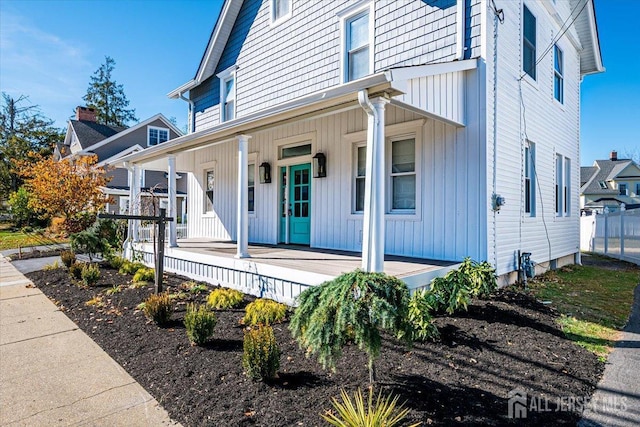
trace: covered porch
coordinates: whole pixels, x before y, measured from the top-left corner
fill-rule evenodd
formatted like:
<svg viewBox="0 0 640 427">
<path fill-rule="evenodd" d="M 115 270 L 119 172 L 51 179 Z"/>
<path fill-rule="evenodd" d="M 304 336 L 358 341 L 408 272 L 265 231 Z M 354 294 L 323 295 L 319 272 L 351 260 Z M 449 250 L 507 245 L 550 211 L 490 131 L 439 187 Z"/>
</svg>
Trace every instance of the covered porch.
<svg viewBox="0 0 640 427">
<path fill-rule="evenodd" d="M 255 296 L 268 298 L 292 305 L 296 297 L 307 288 L 335 278 L 341 274 L 361 267 L 362 261 L 360 252 L 353 252 L 321 249 L 295 245 L 249 245 L 247 251 L 249 256 L 241 259 L 236 257 L 237 246 L 235 242 L 204 238 L 178 239 L 178 247 L 165 248 L 165 270 L 216 285 L 234 288 Z M 384 262 L 384 272 L 397 277 L 404 281 L 411 290 L 418 289 L 429 284 L 432 279 L 443 275 L 460 264 L 452 262 L 386 255 Z M 153 246 L 149 243 L 140 243 L 138 248 L 147 264 L 153 265 Z"/>
</svg>

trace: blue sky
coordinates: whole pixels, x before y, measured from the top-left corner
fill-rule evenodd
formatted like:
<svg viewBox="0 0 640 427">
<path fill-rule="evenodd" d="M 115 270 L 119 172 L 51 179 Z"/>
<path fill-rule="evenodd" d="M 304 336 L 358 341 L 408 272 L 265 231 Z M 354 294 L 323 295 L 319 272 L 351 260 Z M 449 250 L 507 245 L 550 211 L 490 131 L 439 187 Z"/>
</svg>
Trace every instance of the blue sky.
<svg viewBox="0 0 640 427">
<path fill-rule="evenodd" d="M 0 0 L 0 90 L 15 96 L 28 95 L 31 102 L 40 106 L 43 114 L 55 120 L 57 126 L 63 127 L 77 105 L 81 105 L 90 77 L 108 55 L 116 60 L 114 75 L 117 82 L 124 85 L 125 92 L 139 119 L 143 120 L 159 112 L 177 119 L 180 129 L 186 122 L 187 103 L 177 100 L 169 100 L 165 94 L 193 77 L 222 4 L 222 0 L 111 0 Z M 640 148 L 640 58 L 629 50 L 631 29 L 637 27 L 635 20 L 640 14 L 640 0 L 595 0 L 600 38 L 606 73 L 585 77 L 582 87 L 581 165 L 589 165 L 596 159 L 607 158 L 611 149 L 616 149 L 622 155 Z"/>
</svg>

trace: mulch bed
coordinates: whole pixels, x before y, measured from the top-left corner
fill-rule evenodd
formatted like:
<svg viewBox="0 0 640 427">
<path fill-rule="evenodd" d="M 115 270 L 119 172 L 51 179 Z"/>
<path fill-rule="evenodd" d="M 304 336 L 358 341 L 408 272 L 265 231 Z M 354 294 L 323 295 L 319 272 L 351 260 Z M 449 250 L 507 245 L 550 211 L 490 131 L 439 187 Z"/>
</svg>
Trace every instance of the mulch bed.
<svg viewBox="0 0 640 427">
<path fill-rule="evenodd" d="M 365 389 L 368 384 L 367 357 L 354 346 L 347 347 L 335 373 L 324 371 L 314 359 L 308 359 L 289 334 L 287 322 L 273 328 L 281 351 L 280 377 L 270 383 L 250 381 L 242 372 L 243 327 L 239 323 L 244 310 L 218 311 L 214 338 L 202 348 L 189 345 L 182 322 L 188 301 L 204 302 L 207 292 L 182 301 L 177 305 L 172 324 L 164 328 L 148 322 L 136 306 L 152 293 L 152 287 L 129 289 L 107 296 L 104 291 L 117 284 L 128 285 L 132 278 L 103 267 L 100 283 L 89 289 L 76 286 L 63 269 L 28 274 L 29 278 L 75 322 L 157 399 L 173 418 L 186 426 L 307 426 L 324 425 L 319 414 L 331 408 L 330 399 L 338 396 L 342 387 L 352 392 L 359 387 Z M 408 348 L 391 338 L 384 338 L 381 357 L 376 361 L 377 389 L 398 394 L 411 410 L 409 420 L 435 425 L 468 424 L 501 425 L 513 422 L 530 425 L 575 424 L 580 416 L 580 407 L 571 405 L 569 398 L 584 398 L 591 395 L 605 366 L 594 355 L 567 340 L 555 322 L 557 315 L 547 307 L 520 293 L 502 289 L 490 300 L 473 302 L 467 312 L 436 319 L 442 337 L 438 342 L 420 343 Z M 513 388 L 525 391 L 538 410 L 528 412 L 526 420 L 512 420 L 507 417 L 507 395 Z M 100 293 L 107 304 L 101 309 L 84 304 Z M 173 292 L 186 279 L 168 275 L 166 282 Z"/>
</svg>

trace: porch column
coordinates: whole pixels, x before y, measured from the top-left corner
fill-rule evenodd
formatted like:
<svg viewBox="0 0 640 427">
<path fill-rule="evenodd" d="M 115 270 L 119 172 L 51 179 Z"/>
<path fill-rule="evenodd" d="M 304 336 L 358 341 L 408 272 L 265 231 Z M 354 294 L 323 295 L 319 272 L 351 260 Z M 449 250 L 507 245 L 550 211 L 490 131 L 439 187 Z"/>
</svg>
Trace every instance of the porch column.
<svg viewBox="0 0 640 427">
<path fill-rule="evenodd" d="M 143 171 L 139 165 L 134 165 L 133 178 L 133 182 L 130 188 L 130 197 L 129 206 L 130 214 L 135 215 L 139 215 L 141 211 L 141 184 L 142 180 L 141 178 Z M 132 231 L 133 242 L 139 242 L 139 235 L 138 230 L 139 224 L 139 220 L 132 220 L 130 223 L 131 233 Z"/>
<path fill-rule="evenodd" d="M 385 106 L 390 100 L 381 97 L 373 99 L 369 103 L 371 111 L 368 115 L 366 167 L 364 211 L 363 232 L 362 270 L 369 272 L 384 272 L 385 224 Z"/>
<path fill-rule="evenodd" d="M 128 259 L 132 256 L 133 252 L 132 248 L 133 240 L 132 220 L 129 219 L 127 229 L 127 237 L 123 245 L 123 256 Z M 125 164 L 127 170 L 128 176 L 127 182 L 129 187 L 129 212 L 122 212 L 118 211 L 119 214 L 125 213 L 130 215 L 132 214 L 131 209 L 133 197 L 134 187 L 134 168 L 128 164 Z"/>
<path fill-rule="evenodd" d="M 176 179 L 176 159 L 174 155 L 170 155 L 168 158 L 168 216 L 174 219 L 169 222 L 169 247 L 177 247 L 177 202 Z"/>
<path fill-rule="evenodd" d="M 248 141 L 251 136 L 245 135 L 237 135 L 238 145 L 238 171 L 237 204 L 237 249 L 236 258 L 242 258 L 249 257 L 248 250 Z"/>
</svg>

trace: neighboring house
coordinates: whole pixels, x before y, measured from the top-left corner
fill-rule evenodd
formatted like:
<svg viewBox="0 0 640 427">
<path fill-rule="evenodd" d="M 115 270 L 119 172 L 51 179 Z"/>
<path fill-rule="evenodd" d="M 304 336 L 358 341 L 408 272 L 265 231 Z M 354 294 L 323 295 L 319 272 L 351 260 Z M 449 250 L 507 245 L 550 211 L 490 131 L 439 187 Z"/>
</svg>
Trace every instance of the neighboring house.
<svg viewBox="0 0 640 427">
<path fill-rule="evenodd" d="M 105 211 L 113 213 L 124 213 L 129 211 L 130 193 L 128 170 L 122 167 L 111 167 L 119 158 L 174 139 L 183 134 L 160 113 L 131 127 L 123 127 L 104 125 L 96 122 L 96 114 L 93 109 L 79 106 L 76 110 L 75 120 L 69 120 L 65 139 L 55 147 L 54 158 L 58 160 L 71 156 L 96 155 L 98 159 L 98 165 L 106 168 L 110 181 L 102 190 L 111 197 Z M 167 173 L 163 171 L 147 170 L 140 170 L 141 204 L 150 207 L 151 195 L 155 195 L 161 208 L 167 206 Z M 179 174 L 177 193 L 179 200 L 177 211 L 179 220 L 186 218 L 186 175 Z"/>
<path fill-rule="evenodd" d="M 606 207 L 611 212 L 619 210 L 623 203 L 627 209 L 640 207 L 640 166 L 631 159 L 618 159 L 616 151 L 612 151 L 609 160 L 596 160 L 592 166 L 581 167 L 580 210 L 590 215 L 592 212 L 603 213 Z"/>
<path fill-rule="evenodd" d="M 375 0 L 226 0 L 194 78 L 168 95 L 189 102 L 189 134 L 122 159 L 140 166 L 168 167 L 188 172 L 188 236 L 237 242 L 237 258 L 248 257 L 247 243 L 307 245 L 311 248 L 362 252 L 362 268 L 371 271 L 383 270 L 383 254 L 458 262 L 465 257 L 492 262 L 503 283 L 515 281 L 520 251 L 529 252 L 541 270 L 579 261 L 579 155 L 580 83 L 585 75 L 603 72 L 593 1 Z M 257 268 L 251 260 L 233 265 L 234 271 Z M 198 278 L 217 273 L 215 269 L 198 274 Z M 179 262 L 171 260 L 171 268 L 179 270 Z"/>
</svg>

